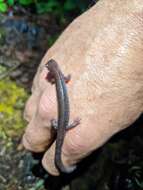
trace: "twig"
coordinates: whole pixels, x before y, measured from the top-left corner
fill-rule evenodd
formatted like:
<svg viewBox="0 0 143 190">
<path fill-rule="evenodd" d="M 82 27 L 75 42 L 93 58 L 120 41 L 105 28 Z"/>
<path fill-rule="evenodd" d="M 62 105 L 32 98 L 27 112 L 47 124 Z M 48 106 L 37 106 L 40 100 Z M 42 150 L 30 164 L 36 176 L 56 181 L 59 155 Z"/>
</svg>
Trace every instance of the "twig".
<svg viewBox="0 0 143 190">
<path fill-rule="evenodd" d="M 0 178 L 5 184 L 6 180 L 2 175 L 1 176 L 0 174 Z"/>
<path fill-rule="evenodd" d="M 18 68 L 21 64 L 22 63 L 19 63 L 15 65 L 7 71 L 0 75 L 0 80 L 2 80 L 10 75 L 12 71 L 13 71 Z"/>
</svg>

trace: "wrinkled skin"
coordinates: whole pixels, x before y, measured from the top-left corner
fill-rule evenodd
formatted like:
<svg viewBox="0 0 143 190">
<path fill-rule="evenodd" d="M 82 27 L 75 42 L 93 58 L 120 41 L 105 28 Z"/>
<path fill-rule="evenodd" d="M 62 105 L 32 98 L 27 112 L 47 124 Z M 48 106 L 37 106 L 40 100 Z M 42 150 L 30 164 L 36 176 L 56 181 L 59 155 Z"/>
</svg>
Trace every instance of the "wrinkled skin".
<svg viewBox="0 0 143 190">
<path fill-rule="evenodd" d="M 55 167 L 54 162 L 55 142 L 48 148 L 53 138 L 51 131 L 50 120 L 57 117 L 57 108 L 56 101 L 55 86 L 48 83 L 45 79 L 47 71 L 44 65 L 49 59 L 53 58 L 59 63 L 64 75 L 71 74 L 71 81 L 67 84 L 69 93 L 71 112 L 71 122 L 77 117 L 81 118 L 81 124 L 67 132 L 65 138 L 62 155 L 63 162 L 66 166 L 71 165 L 77 162 L 88 155 L 106 142 L 113 135 L 129 126 L 140 116 L 143 111 L 143 0 L 100 0 L 97 4 L 82 15 L 73 21 L 43 58 L 41 64 L 35 77 L 32 89 L 32 94 L 27 102 L 24 115 L 25 119 L 29 122 L 28 126 L 23 137 L 23 144 L 27 149 L 35 152 L 46 151 L 42 161 L 44 167 L 53 175 L 60 175 Z"/>
</svg>

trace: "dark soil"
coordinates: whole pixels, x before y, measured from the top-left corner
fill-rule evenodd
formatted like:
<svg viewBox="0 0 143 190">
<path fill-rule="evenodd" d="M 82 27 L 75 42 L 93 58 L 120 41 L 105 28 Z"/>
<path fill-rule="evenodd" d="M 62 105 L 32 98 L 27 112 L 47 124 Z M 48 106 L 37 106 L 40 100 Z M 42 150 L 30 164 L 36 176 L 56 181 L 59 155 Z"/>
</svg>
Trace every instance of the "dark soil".
<svg viewBox="0 0 143 190">
<path fill-rule="evenodd" d="M 20 15 L 12 17 L 9 17 L 5 15 L 1 15 L 0 20 L 0 31 L 1 35 L 0 42 L 0 66 L 3 66 L 6 70 L 4 73 L 0 74 L 0 80 L 6 77 L 8 77 L 24 88 L 25 88 L 29 93 L 32 85 L 32 81 L 38 67 L 43 56 L 47 50 L 52 44 L 56 39 L 60 33 L 68 23 L 68 22 L 60 24 L 54 16 L 50 15 L 45 15 L 39 16 L 30 14 L 29 16 Z M 17 135 L 16 137 L 12 138 L 12 142 L 10 142 L 10 146 L 7 147 L 8 142 L 0 138 L 0 190 L 43 190 L 51 188 L 46 188 L 46 180 L 48 176 L 47 172 L 45 172 L 40 163 L 41 159 L 40 155 L 36 155 L 36 159 L 32 154 L 25 151 L 21 146 L 20 142 L 21 134 Z"/>
<path fill-rule="evenodd" d="M 36 72 L 38 66 L 43 56 L 47 50 L 56 39 L 60 33 L 63 29 L 68 23 L 62 24 L 58 24 L 53 16 L 46 15 L 40 16 L 33 15 L 29 17 L 20 16 L 14 17 L 1 17 L 0 28 L 3 32 L 3 36 L 1 38 L 0 54 L 1 56 L 0 61 L 0 65 L 4 66 L 8 69 L 10 69 L 16 65 L 18 66 L 13 70 L 15 71 L 10 72 L 9 76 L 13 79 L 19 84 L 22 85 L 28 89 L 30 89 L 33 78 Z"/>
</svg>

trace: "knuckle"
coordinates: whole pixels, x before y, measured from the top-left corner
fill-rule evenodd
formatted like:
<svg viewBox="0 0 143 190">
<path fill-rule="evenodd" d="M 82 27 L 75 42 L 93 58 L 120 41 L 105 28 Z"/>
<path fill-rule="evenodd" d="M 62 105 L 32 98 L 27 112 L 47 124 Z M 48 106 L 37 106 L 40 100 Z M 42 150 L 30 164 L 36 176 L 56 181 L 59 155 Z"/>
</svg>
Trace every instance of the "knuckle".
<svg viewBox="0 0 143 190">
<path fill-rule="evenodd" d="M 48 114 L 47 111 L 48 113 L 49 106 L 48 108 L 47 96 L 43 93 L 40 100 L 38 109 L 38 113 L 41 118 L 46 118 Z"/>
<path fill-rule="evenodd" d="M 38 109 L 38 113 L 41 118 L 48 120 L 52 118 L 52 116 L 56 114 L 55 112 L 56 108 L 55 102 L 56 104 L 56 98 L 50 90 L 45 90 L 41 96 L 39 103 Z"/>
<path fill-rule="evenodd" d="M 51 134 L 49 129 L 44 127 L 40 127 L 42 124 L 37 121 L 31 121 L 27 127 L 25 131 L 24 138 L 23 138 L 26 145 L 32 149 L 36 151 L 43 151 L 49 144 L 50 142 L 51 144 L 52 135 L 53 134 Z"/>
<path fill-rule="evenodd" d="M 30 96 L 26 103 L 25 109 L 24 112 L 24 119 L 29 122 L 32 118 L 36 110 L 37 106 L 36 102 L 38 101 L 36 97 L 33 95 L 31 96 Z"/>
</svg>

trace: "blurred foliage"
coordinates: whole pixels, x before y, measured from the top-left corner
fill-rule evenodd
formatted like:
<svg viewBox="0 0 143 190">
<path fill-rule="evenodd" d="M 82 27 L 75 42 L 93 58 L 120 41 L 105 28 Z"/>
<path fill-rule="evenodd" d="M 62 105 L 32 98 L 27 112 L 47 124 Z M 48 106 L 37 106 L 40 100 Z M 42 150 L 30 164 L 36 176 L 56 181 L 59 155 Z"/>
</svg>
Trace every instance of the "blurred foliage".
<svg viewBox="0 0 143 190">
<path fill-rule="evenodd" d="M 143 130 L 140 125 L 136 130 L 140 131 L 139 135 L 133 135 L 137 133 L 133 133 L 131 138 L 129 140 L 125 135 L 125 137 L 117 140 L 117 135 L 119 137 L 117 134 L 115 141 L 115 137 L 107 143 L 101 149 L 94 153 L 88 158 L 82 161 L 81 166 L 81 170 L 79 170 L 80 175 L 72 181 L 72 186 L 71 190 L 92 190 L 90 189 L 103 190 L 143 190 L 143 150 L 142 152 L 143 146 L 143 142 L 142 138 Z M 126 129 L 123 133 L 129 136 L 129 130 L 131 133 L 131 129 Z"/>
<path fill-rule="evenodd" d="M 61 15 L 70 11 L 82 12 L 86 10 L 87 6 L 89 5 L 89 1 L 85 0 L 86 1 L 69 0 L 65 0 L 60 2 L 57 0 L 50 0 L 46 2 L 39 1 L 37 0 L 36 3 L 37 12 L 39 13 L 43 13 L 47 12 L 52 13 L 57 15 Z"/>
<path fill-rule="evenodd" d="M 6 73 L 6 68 L 5 67 L 0 65 L 0 75 L 4 73 L 5 71 Z"/>
<path fill-rule="evenodd" d="M 7 79 L 0 81 L 0 138 L 5 139 L 10 139 L 14 136 L 20 135 L 19 134 L 21 130 L 25 126 L 23 121 L 22 116 L 21 110 L 23 109 L 25 100 L 26 100 L 27 96 L 27 94 L 23 88 L 16 86 L 16 84 L 15 83 L 10 81 Z"/>
<path fill-rule="evenodd" d="M 41 179 L 35 183 L 35 187 L 30 188 L 30 190 L 40 190 L 44 189 L 44 181 L 45 180 Z"/>
<path fill-rule="evenodd" d="M 60 0 L 62 1 L 54 0 L 46 0 L 48 1 L 40 0 L 10 0 L 4 1 L 6 0 L 0 0 L 0 12 L 6 12 L 10 10 L 16 5 L 20 5 L 26 7 L 32 6 L 35 7 L 36 11 L 38 14 L 45 13 L 51 13 L 55 15 L 62 16 L 68 12 L 73 11 L 80 13 L 85 11 L 88 8 L 89 4 L 93 1 L 89 0 Z"/>
</svg>

